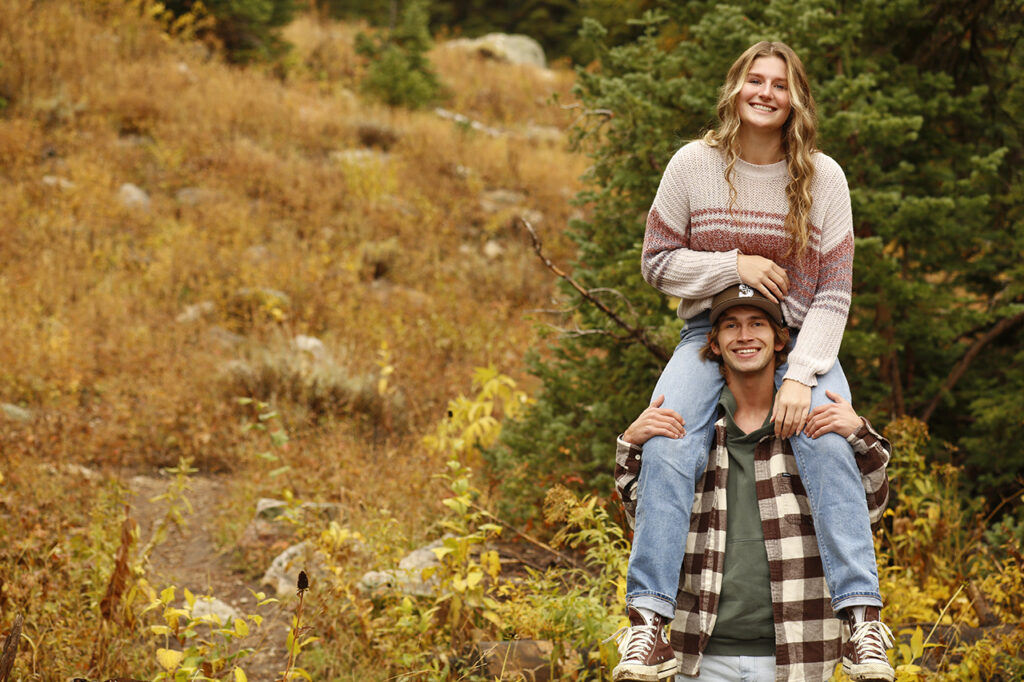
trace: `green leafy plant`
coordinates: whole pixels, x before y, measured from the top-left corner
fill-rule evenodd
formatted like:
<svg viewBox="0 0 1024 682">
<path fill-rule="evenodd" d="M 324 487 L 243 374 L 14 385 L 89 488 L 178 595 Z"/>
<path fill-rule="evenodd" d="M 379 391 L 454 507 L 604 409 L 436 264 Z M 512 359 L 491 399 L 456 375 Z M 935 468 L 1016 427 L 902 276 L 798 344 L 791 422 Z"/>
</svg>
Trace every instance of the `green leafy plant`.
<svg viewBox="0 0 1024 682">
<path fill-rule="evenodd" d="M 153 610 L 158 611 L 163 622 L 149 626 L 150 632 L 163 640 L 154 654 L 161 670 L 153 680 L 181 682 L 188 680 L 219 680 L 229 673 L 235 682 L 246 682 L 247 677 L 239 662 L 255 650 L 252 646 L 244 646 L 243 641 L 251 635 L 250 623 L 258 628 L 262 623 L 262 616 L 256 613 L 224 622 L 214 613 L 196 614 L 196 606 L 200 601 L 211 597 L 197 597 L 188 590 L 183 590 L 185 602 L 179 606 L 175 605 L 176 587 L 168 586 L 161 591 L 143 613 Z M 254 593 L 258 607 L 277 602 L 261 593 Z"/>
</svg>

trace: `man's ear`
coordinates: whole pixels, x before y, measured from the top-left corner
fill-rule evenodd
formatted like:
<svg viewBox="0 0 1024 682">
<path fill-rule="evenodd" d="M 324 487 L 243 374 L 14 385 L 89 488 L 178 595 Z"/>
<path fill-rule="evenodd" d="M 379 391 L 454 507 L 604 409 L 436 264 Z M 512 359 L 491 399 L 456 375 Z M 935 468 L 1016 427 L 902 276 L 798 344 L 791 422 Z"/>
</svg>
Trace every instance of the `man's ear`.
<svg viewBox="0 0 1024 682">
<path fill-rule="evenodd" d="M 775 352 L 779 352 L 785 349 L 788 345 L 790 341 L 790 335 L 788 330 L 784 330 L 784 333 L 776 334 L 775 342 L 774 347 Z"/>
<path fill-rule="evenodd" d="M 722 354 L 720 347 L 717 341 L 711 340 L 713 341 L 709 341 L 709 346 L 714 355 L 721 356 Z"/>
</svg>

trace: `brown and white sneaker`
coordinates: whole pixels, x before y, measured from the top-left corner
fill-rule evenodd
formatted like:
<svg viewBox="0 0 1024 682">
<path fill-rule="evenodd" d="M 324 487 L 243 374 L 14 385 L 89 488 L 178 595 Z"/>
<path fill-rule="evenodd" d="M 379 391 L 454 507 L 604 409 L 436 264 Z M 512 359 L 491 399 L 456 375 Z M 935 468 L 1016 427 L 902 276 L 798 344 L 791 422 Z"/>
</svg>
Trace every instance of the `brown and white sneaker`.
<svg viewBox="0 0 1024 682">
<path fill-rule="evenodd" d="M 616 640 L 621 658 L 619 663 L 614 669 L 612 675 L 613 682 L 654 682 L 674 676 L 678 667 L 674 652 L 665 634 L 665 620 L 658 614 L 652 612 L 649 618 L 633 607 L 628 607 L 627 612 L 631 625 L 621 629 L 610 638 Z"/>
<path fill-rule="evenodd" d="M 894 638 L 890 629 L 879 620 L 879 608 L 866 606 L 864 618 L 860 620 L 851 615 L 849 619 L 852 635 L 845 645 L 843 654 L 843 671 L 854 682 L 895 682 L 895 672 L 887 657 L 886 652 L 893 644 Z"/>
</svg>

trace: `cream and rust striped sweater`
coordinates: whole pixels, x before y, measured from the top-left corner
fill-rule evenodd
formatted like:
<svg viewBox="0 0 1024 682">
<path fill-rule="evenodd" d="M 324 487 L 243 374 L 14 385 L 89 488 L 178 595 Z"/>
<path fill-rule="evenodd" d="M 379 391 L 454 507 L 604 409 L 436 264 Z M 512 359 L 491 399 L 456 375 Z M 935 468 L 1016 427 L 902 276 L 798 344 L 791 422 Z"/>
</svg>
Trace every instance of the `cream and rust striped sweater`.
<svg viewBox="0 0 1024 682">
<path fill-rule="evenodd" d="M 849 193 L 843 169 L 825 153 L 814 153 L 815 172 L 812 184 L 811 232 L 809 245 L 802 258 L 786 254 L 791 240 L 783 225 L 789 208 L 785 193 L 788 176 L 785 160 L 771 165 L 753 165 L 737 159 L 733 181 L 737 191 L 736 207 L 730 212 L 730 197 L 722 152 L 696 140 L 678 150 L 666 169 L 647 219 L 641 267 L 646 281 L 665 294 L 681 298 L 677 313 L 684 321 L 709 308 L 713 296 L 726 287 L 740 283 L 737 262 L 738 253 L 768 257 L 786 270 L 790 281 L 789 293 L 782 305 L 788 325 L 801 330 L 790 358 L 786 377 L 814 387 L 817 375 L 827 372 L 836 360 L 850 307 L 854 245 Z"/>
</svg>

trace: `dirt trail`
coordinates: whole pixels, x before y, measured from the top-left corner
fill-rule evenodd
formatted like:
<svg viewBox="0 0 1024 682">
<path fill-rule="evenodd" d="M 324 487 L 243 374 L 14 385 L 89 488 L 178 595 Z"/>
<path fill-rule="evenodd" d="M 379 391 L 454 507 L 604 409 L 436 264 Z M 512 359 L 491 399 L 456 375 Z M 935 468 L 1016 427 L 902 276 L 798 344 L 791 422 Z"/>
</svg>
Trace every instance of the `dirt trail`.
<svg viewBox="0 0 1024 682">
<path fill-rule="evenodd" d="M 228 556 L 217 545 L 212 520 L 230 482 L 226 478 L 193 476 L 189 480 L 189 489 L 185 496 L 191 504 L 192 512 L 184 512 L 186 525 L 183 529 L 171 528 L 165 541 L 156 547 L 151 556 L 150 582 L 158 589 L 171 585 L 176 586 L 176 598 L 183 603 L 185 587 L 198 596 L 209 594 L 226 603 L 242 614 L 260 613 L 264 618 L 262 628 L 252 628 L 249 645 L 258 650 L 239 662 L 250 681 L 257 682 L 271 682 L 280 676 L 287 663 L 286 639 L 290 622 L 290 612 L 280 604 L 262 607 L 257 611 L 251 591 L 268 590 L 231 568 Z M 156 525 L 168 510 L 165 501 L 150 501 L 167 490 L 169 479 L 144 476 L 136 476 L 130 480 L 129 487 L 133 494 L 132 514 L 139 525 L 141 543 L 148 542 Z"/>
</svg>

